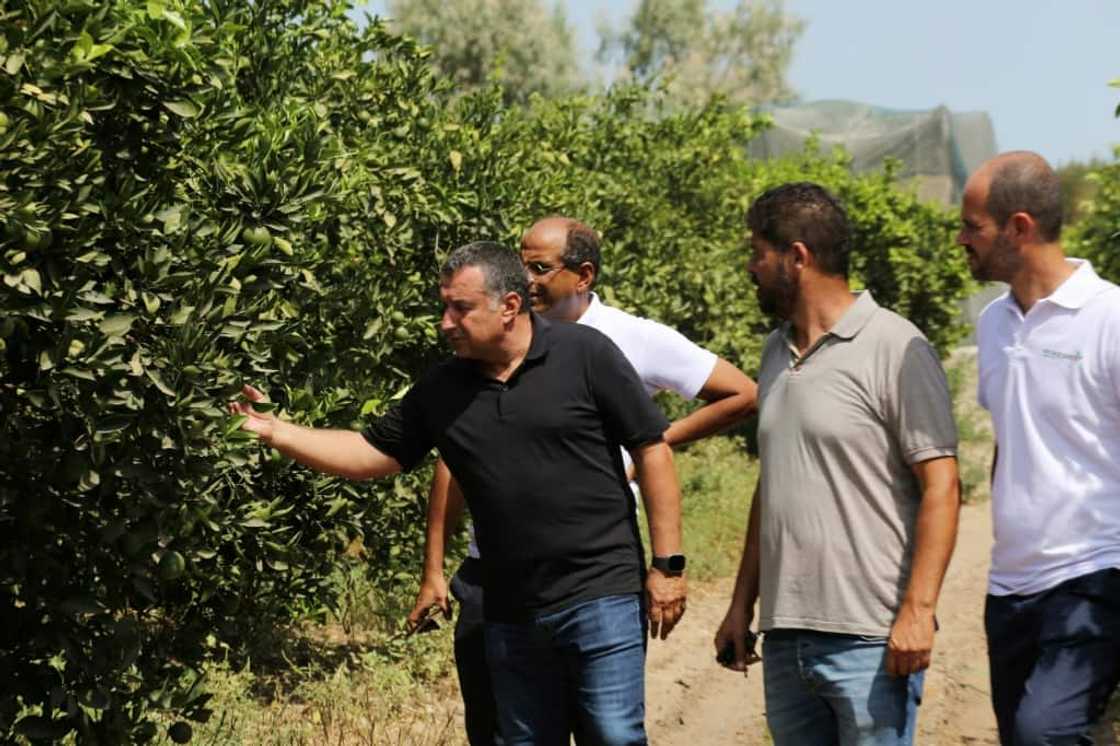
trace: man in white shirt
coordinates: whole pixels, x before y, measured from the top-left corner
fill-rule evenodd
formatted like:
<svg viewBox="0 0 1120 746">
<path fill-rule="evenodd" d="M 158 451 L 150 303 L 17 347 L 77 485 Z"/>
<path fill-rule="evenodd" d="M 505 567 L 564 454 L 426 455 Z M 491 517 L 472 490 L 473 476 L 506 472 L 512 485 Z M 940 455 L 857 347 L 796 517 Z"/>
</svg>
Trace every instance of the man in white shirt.
<svg viewBox="0 0 1120 746">
<path fill-rule="evenodd" d="M 594 230 L 568 217 L 549 217 L 534 224 L 522 239 L 522 260 L 529 277 L 532 309 L 551 320 L 574 322 L 594 327 L 611 339 L 637 371 L 650 396 L 660 390 L 673 391 L 686 399 L 701 398 L 706 404 L 670 425 L 663 438 L 671 447 L 696 440 L 739 424 L 756 410 L 756 383 L 734 366 L 665 325 L 604 305 L 592 290 L 600 269 L 600 238 Z M 486 746 L 503 743 L 497 729 L 496 703 L 487 667 L 482 634 L 482 590 L 478 583 L 477 546 L 472 540 L 469 556 L 453 578 L 450 591 L 460 603 L 455 639 L 455 654 L 466 711 L 467 734 L 472 746 Z M 448 586 L 443 571 L 445 540 L 459 524 L 465 502 L 443 463 L 438 463 L 430 495 L 424 574 L 417 601 L 408 621 L 414 626 L 432 607 L 439 607 L 449 616 Z M 683 573 L 684 556 L 654 557 L 654 567 L 670 573 Z"/>
<path fill-rule="evenodd" d="M 1038 154 L 1012 151 L 983 164 L 965 186 L 959 239 L 976 279 L 1006 281 L 1011 290 L 987 306 L 978 322 L 979 401 L 991 414 L 997 440 L 992 475 L 992 509 L 995 536 L 985 617 L 988 638 L 993 703 L 1003 744 L 1086 743 L 1094 722 L 1100 718 L 1120 675 L 1120 288 L 1098 277 L 1088 262 L 1065 257 L 1060 241 L 1062 209 L 1058 176 Z"/>
</svg>

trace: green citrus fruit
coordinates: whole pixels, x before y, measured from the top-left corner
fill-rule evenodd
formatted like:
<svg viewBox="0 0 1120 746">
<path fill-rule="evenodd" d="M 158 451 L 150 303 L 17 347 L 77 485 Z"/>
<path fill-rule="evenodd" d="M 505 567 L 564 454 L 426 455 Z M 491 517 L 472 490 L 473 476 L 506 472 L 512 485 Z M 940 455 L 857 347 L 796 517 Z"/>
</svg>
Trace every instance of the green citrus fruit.
<svg viewBox="0 0 1120 746">
<path fill-rule="evenodd" d="M 249 244 L 255 246 L 269 246 L 272 242 L 272 238 L 267 228 L 261 226 L 256 227 L 248 227 L 243 230 L 241 235 L 244 241 Z"/>
<path fill-rule="evenodd" d="M 399 327 L 394 330 L 394 334 L 397 339 L 403 341 L 407 340 L 412 336 L 406 327 Z"/>
<path fill-rule="evenodd" d="M 170 581 L 178 579 L 185 573 L 186 565 L 184 557 L 178 551 L 169 551 L 164 553 L 159 562 L 159 570 L 160 578 L 165 581 Z"/>
<path fill-rule="evenodd" d="M 405 323 L 407 319 L 404 314 L 400 311 L 393 311 L 390 317 L 393 322 L 398 323 Z"/>
</svg>

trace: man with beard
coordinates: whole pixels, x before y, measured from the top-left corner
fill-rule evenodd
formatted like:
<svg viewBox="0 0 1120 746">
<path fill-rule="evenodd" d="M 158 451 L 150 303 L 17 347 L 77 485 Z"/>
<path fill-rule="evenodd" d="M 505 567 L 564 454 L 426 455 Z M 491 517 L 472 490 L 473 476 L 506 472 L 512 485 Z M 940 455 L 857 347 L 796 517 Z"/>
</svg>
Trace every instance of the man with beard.
<svg viewBox="0 0 1120 746">
<path fill-rule="evenodd" d="M 685 611 L 685 578 L 654 566 L 644 573 L 641 541 L 619 447 L 626 448 L 635 462 L 647 514 L 652 552 L 656 558 L 681 555 L 680 496 L 670 449 L 661 436 L 669 424 L 647 395 L 633 368 L 608 338 L 592 328 L 552 323 L 527 310 L 527 279 L 518 257 L 496 243 L 478 242 L 454 250 L 441 269 L 440 293 L 444 306 L 440 329 L 456 353 L 424 375 L 394 408 L 360 432 L 303 428 L 252 408 L 262 394 L 247 386 L 247 401 L 231 405 L 232 412 L 246 416 L 243 426 L 283 454 L 317 470 L 357 479 L 383 477 L 416 467 L 435 446 L 469 501 L 483 555 L 481 574 L 486 596 L 484 635 L 496 691 L 502 702 L 502 729 L 510 745 L 567 746 L 573 715 L 597 745 L 638 746 L 645 743 L 644 704 L 645 613 L 663 640 Z"/>
<path fill-rule="evenodd" d="M 765 343 L 759 372 L 759 480 L 750 512 L 744 550 L 730 608 L 714 639 L 717 651 L 732 645 L 736 651 L 728 667 L 745 672 L 750 659 L 745 643 L 757 599 L 761 600 L 759 627 L 765 634 L 762 652 L 767 719 L 775 744 L 911 744 L 925 669 L 929 666 L 934 635 L 936 602 L 955 541 L 959 503 L 956 452 L 957 437 L 946 378 L 934 349 L 911 323 L 876 304 L 867 290 L 853 295 L 847 281 L 850 229 L 843 206 L 819 185 L 794 182 L 767 191 L 754 202 L 746 216 L 752 254 L 748 265 L 762 309 L 784 321 Z"/>
<path fill-rule="evenodd" d="M 969 179 L 962 199 L 960 242 L 976 279 L 1006 281 L 1011 289 L 984 309 L 977 324 L 980 403 L 991 413 L 997 443 L 992 476 L 993 549 L 985 614 L 993 703 L 1003 744 L 1085 743 L 1120 679 L 1120 287 L 1098 277 L 1088 261 L 1066 258 L 1060 243 L 1062 208 L 1059 178 L 1040 155 L 1012 151 L 986 163 Z"/>
<path fill-rule="evenodd" d="M 599 330 L 613 341 L 635 368 L 648 394 L 668 389 L 688 400 L 699 398 L 707 403 L 670 425 L 662 438 L 672 447 L 700 439 L 740 423 L 755 411 L 756 385 L 737 368 L 662 324 L 604 305 L 592 290 L 601 268 L 600 238 L 594 230 L 571 218 L 556 216 L 537 221 L 523 236 L 521 258 L 527 273 L 533 310 L 552 321 L 575 322 Z M 502 743 L 497 728 L 497 707 L 488 669 L 482 630 L 483 594 L 479 581 L 480 554 L 472 536 L 468 557 L 452 578 L 450 590 L 460 605 L 455 634 L 455 656 L 465 708 L 468 739 L 473 746 L 486 746 Z M 409 623 L 416 625 L 433 606 L 450 616 L 448 586 L 443 571 L 446 536 L 459 524 L 464 506 L 461 491 L 440 463 L 430 491 L 424 577 Z M 683 573 L 684 558 L 654 557 L 653 565 L 668 573 Z M 577 728 L 578 743 L 596 742 Z"/>
</svg>

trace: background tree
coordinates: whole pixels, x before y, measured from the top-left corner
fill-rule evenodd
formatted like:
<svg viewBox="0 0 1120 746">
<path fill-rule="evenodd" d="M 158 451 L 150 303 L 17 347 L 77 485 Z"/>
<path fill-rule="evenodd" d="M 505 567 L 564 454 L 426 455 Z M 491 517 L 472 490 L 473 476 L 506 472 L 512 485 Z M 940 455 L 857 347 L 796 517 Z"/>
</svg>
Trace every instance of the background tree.
<svg viewBox="0 0 1120 746">
<path fill-rule="evenodd" d="M 782 0 L 738 0 L 734 7 L 725 11 L 712 8 L 707 0 L 642 0 L 625 30 L 619 33 L 601 28 L 603 40 L 599 55 L 601 61 L 608 62 L 620 58 L 625 75 L 641 83 L 662 86 L 671 100 L 684 105 L 701 104 L 717 94 L 734 103 L 757 104 L 791 99 L 795 94 L 786 81 L 795 43 L 805 28 L 803 20 L 786 12 Z"/>
<path fill-rule="evenodd" d="M 1063 205 L 1063 224 L 1068 227 L 1073 227 L 1083 215 L 1086 204 L 1096 195 L 1096 179 L 1089 176 L 1104 167 L 1105 161 L 1095 158 L 1086 161 L 1070 161 L 1055 169 L 1061 182 Z"/>
<path fill-rule="evenodd" d="M 1092 186 L 1092 198 L 1084 205 L 1080 220 L 1073 227 L 1069 241 L 1069 254 L 1091 260 L 1096 271 L 1103 277 L 1120 284 L 1120 146 L 1114 150 L 1112 162 L 1098 167 L 1085 178 Z M 1120 88 L 1120 77 L 1110 82 L 1111 87 Z M 1118 104 L 1113 116 L 1120 118 L 1120 104 Z"/>
<path fill-rule="evenodd" d="M 430 47 L 431 59 L 437 69 L 454 82 L 457 90 L 470 90 L 495 79 L 501 83 L 508 100 L 524 100 L 534 92 L 549 96 L 572 91 L 583 84 L 574 37 L 560 3 L 550 8 L 540 0 L 390 0 L 388 7 L 394 29 L 417 39 Z"/>
</svg>

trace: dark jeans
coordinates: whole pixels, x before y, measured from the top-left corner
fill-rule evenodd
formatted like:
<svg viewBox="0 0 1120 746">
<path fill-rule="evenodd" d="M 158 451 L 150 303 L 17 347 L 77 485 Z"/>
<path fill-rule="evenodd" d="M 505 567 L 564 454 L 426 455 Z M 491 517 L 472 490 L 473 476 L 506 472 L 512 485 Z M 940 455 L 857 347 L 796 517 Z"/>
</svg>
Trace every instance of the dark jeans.
<svg viewBox="0 0 1120 746">
<path fill-rule="evenodd" d="M 1030 746 L 1046 744 L 1092 744 L 1091 729 L 1102 714 L 1120 677 L 1120 569 L 1107 569 L 1076 578 L 1034 595 L 987 596 L 985 623 L 988 641 L 992 695 L 1002 745 L 1007 746 Z"/>
<path fill-rule="evenodd" d="M 645 630 L 639 595 L 629 594 L 603 597 L 516 624 L 487 622 L 485 626 L 485 646 L 495 691 L 502 734 L 508 746 L 567 746 L 571 731 L 578 730 L 581 743 L 597 746 L 644 746 L 647 742 L 644 726 L 644 686 Z"/>
<path fill-rule="evenodd" d="M 454 653 L 465 710 L 465 723 L 468 740 L 471 746 L 503 746 L 503 741 L 499 733 L 496 704 L 490 673 L 486 660 L 483 624 L 483 593 L 481 585 L 481 573 L 478 560 L 467 558 L 451 580 L 450 589 L 459 606 L 454 639 Z"/>
</svg>

